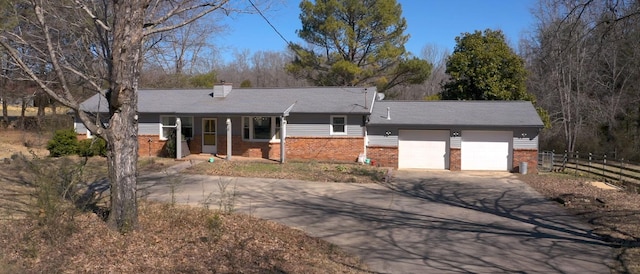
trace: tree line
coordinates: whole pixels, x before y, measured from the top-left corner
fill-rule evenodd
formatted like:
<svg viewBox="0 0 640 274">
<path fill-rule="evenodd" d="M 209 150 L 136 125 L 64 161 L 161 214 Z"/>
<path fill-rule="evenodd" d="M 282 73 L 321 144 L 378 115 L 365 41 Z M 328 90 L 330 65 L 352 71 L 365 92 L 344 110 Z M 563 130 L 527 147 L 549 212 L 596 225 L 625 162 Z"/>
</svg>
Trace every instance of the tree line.
<svg viewBox="0 0 640 274">
<path fill-rule="evenodd" d="M 40 106 L 55 102 L 71 109 L 89 130 L 107 141 L 112 203 L 111 227 L 123 232 L 136 227 L 135 181 L 137 154 L 137 88 L 209 88 L 220 79 L 240 87 L 358 86 L 375 86 L 393 99 L 432 100 L 528 100 L 534 102 L 546 126 L 541 135 L 541 147 L 568 151 L 585 150 L 604 153 L 615 151 L 616 155 L 630 159 L 640 159 L 640 68 L 639 1 L 628 0 L 538 0 L 533 8 L 536 24 L 528 37 L 521 39 L 517 50 L 509 46 L 501 30 L 461 30 L 452 53 L 427 44 L 419 56 L 407 51 L 404 46 L 408 39 L 401 5 L 394 0 L 334 1 L 300 1 L 301 28 L 296 32 L 305 44 L 289 43 L 283 52 L 250 52 L 238 50 L 230 62 L 221 62 L 219 51 L 211 42 L 215 35 L 223 35 L 224 26 L 217 25 L 218 17 L 237 12 L 255 12 L 271 3 L 246 6 L 226 0 L 153 1 L 149 0 L 114 1 L 110 0 L 0 0 L 0 95 L 4 104 L 13 99 L 42 97 Z M 81 111 L 80 102 L 93 94 L 101 94 L 108 104 L 106 115 Z"/>
</svg>

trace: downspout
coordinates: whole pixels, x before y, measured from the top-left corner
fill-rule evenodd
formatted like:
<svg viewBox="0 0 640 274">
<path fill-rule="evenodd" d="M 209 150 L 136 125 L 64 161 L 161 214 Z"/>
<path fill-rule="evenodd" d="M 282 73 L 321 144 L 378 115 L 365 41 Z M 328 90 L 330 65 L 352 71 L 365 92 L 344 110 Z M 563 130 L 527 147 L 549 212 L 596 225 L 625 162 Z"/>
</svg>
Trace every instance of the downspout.
<svg viewBox="0 0 640 274">
<path fill-rule="evenodd" d="M 227 141 L 227 145 L 226 160 L 229 161 L 231 160 L 232 156 L 232 123 L 230 118 L 227 118 L 226 121 L 226 127 Z"/>
<path fill-rule="evenodd" d="M 181 138 L 182 134 L 181 129 L 181 120 L 180 118 L 176 118 L 176 159 L 181 159 L 182 157 L 182 142 Z"/>
<path fill-rule="evenodd" d="M 281 116 L 281 123 L 280 142 L 280 163 L 284 164 L 286 160 L 286 153 L 285 144 L 287 123 L 286 116 L 282 115 L 284 116 Z"/>
<path fill-rule="evenodd" d="M 286 150 L 285 146 L 286 132 L 287 122 L 286 117 L 288 117 L 291 111 L 297 102 L 298 101 L 296 101 L 285 110 L 284 110 L 282 115 L 281 117 L 281 121 L 280 152 L 280 164 L 284 164 L 286 160 Z"/>
</svg>

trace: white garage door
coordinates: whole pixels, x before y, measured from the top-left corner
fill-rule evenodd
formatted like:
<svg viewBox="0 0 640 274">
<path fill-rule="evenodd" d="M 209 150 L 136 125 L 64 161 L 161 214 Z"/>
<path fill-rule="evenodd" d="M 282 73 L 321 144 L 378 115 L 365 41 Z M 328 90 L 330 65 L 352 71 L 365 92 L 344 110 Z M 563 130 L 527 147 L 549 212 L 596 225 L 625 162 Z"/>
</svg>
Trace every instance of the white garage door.
<svg viewBox="0 0 640 274">
<path fill-rule="evenodd" d="M 513 133 L 510 131 L 463 131 L 461 134 L 462 139 L 461 146 L 461 170 L 492 170 L 509 171 L 511 159 L 510 153 Z"/>
<path fill-rule="evenodd" d="M 449 130 L 399 130 L 399 168 L 441 169 L 447 169 L 449 160 Z"/>
</svg>

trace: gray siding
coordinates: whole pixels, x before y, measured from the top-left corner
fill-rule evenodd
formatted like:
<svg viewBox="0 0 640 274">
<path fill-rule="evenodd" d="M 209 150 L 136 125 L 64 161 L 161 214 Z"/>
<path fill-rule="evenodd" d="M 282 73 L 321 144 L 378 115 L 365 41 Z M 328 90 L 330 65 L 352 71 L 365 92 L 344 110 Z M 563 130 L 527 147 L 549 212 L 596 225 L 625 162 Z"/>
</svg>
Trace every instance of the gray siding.
<svg viewBox="0 0 640 274">
<path fill-rule="evenodd" d="M 531 138 L 514 137 L 513 140 L 513 148 L 516 149 L 538 149 L 538 136 L 533 137 L 535 138 L 529 139 Z"/>
<path fill-rule="evenodd" d="M 368 138 L 368 146 L 388 146 L 397 147 L 398 145 L 398 136 L 392 135 L 386 137 L 383 135 L 370 135 L 369 133 Z"/>
<path fill-rule="evenodd" d="M 83 123 L 81 122 L 76 121 L 75 123 L 75 127 L 76 133 L 81 134 L 85 134 L 87 133 L 87 129 Z"/>
<path fill-rule="evenodd" d="M 139 123 L 138 126 L 138 134 L 141 135 L 159 135 L 160 133 L 160 124 L 161 123 L 158 122 L 154 123 Z"/>
<path fill-rule="evenodd" d="M 331 135 L 330 119 L 331 115 L 327 114 L 296 114 L 287 118 L 287 137 L 323 137 L 340 136 L 359 137 L 363 137 L 362 116 L 358 115 L 347 115 L 346 135 Z"/>
<path fill-rule="evenodd" d="M 461 142 L 462 138 L 460 137 L 451 137 L 450 140 L 450 148 L 461 148 Z"/>
<path fill-rule="evenodd" d="M 367 127 L 368 144 L 366 145 L 373 146 L 398 146 L 398 128 L 382 127 Z M 387 130 L 391 131 L 391 135 L 385 137 L 385 133 Z"/>
</svg>

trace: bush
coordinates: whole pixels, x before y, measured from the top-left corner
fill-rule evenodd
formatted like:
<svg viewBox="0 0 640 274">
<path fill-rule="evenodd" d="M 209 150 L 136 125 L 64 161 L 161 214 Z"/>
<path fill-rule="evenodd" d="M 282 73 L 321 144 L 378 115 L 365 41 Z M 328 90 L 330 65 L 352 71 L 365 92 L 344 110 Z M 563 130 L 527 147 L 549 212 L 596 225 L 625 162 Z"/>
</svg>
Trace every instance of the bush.
<svg viewBox="0 0 640 274">
<path fill-rule="evenodd" d="M 68 155 L 72 155 L 76 153 L 78 149 L 78 140 L 74 129 L 65 129 L 63 130 L 56 130 L 52 140 L 49 141 L 47 147 L 52 157 L 59 157 Z"/>
<path fill-rule="evenodd" d="M 78 155 L 86 157 L 99 156 L 106 157 L 106 141 L 102 138 L 99 137 L 91 139 L 87 139 L 79 141 L 77 151 Z"/>
<path fill-rule="evenodd" d="M 172 129 L 167 137 L 167 141 L 165 144 L 165 152 L 167 157 L 172 158 L 176 158 L 177 153 L 176 134 L 177 133 L 175 129 Z"/>
</svg>

